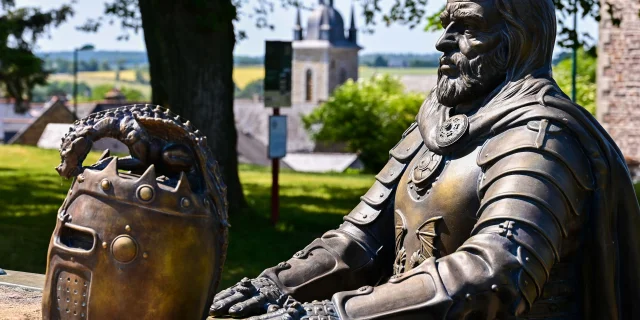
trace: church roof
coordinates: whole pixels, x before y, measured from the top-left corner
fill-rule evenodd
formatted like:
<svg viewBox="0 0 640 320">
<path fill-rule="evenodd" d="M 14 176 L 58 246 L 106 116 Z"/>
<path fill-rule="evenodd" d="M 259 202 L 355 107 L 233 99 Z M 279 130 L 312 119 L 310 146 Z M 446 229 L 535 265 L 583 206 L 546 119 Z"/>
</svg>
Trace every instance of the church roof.
<svg viewBox="0 0 640 320">
<path fill-rule="evenodd" d="M 333 6 L 333 0 L 321 0 L 319 4 L 314 10 L 308 18 L 306 34 L 303 40 L 322 40 L 330 42 L 333 46 L 350 47 L 357 47 L 356 43 L 349 40 L 345 35 L 345 30 L 344 21 L 341 15 Z M 328 5 L 324 1 L 329 1 Z M 354 25 L 354 21 L 352 21 L 352 25 Z"/>
</svg>

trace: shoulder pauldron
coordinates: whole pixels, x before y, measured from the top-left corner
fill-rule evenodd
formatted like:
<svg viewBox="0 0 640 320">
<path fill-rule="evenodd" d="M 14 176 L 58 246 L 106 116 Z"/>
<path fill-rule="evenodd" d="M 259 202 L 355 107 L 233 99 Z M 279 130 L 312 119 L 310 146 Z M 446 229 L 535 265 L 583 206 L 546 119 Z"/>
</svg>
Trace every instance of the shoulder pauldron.
<svg viewBox="0 0 640 320">
<path fill-rule="evenodd" d="M 588 159 L 576 139 L 567 130 L 549 122 L 546 118 L 539 121 L 530 121 L 527 125 L 510 129 L 488 140 L 482 148 L 477 159 L 477 164 L 482 167 L 492 166 L 501 159 L 513 154 L 524 151 L 532 151 L 541 154 L 545 159 L 564 164 L 583 189 L 592 190 L 594 184 L 591 167 Z"/>
<path fill-rule="evenodd" d="M 408 164 L 423 144 L 423 140 L 415 122 L 403 135 L 403 139 L 393 148 L 390 151 L 390 159 L 383 169 L 376 175 L 376 181 L 372 187 L 361 197 L 361 201 L 343 220 L 359 225 L 365 225 L 373 222 L 388 203 L 395 189 L 396 184 L 404 172 Z"/>
</svg>

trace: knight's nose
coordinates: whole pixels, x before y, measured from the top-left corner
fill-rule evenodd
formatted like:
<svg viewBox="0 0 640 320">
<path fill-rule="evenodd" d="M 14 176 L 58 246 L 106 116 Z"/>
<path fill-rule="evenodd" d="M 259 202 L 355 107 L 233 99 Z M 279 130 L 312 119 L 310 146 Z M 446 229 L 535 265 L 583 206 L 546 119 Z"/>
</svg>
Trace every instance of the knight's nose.
<svg viewBox="0 0 640 320">
<path fill-rule="evenodd" d="M 446 53 L 456 50 L 458 44 L 457 41 L 455 31 L 454 33 L 450 24 L 443 32 L 443 33 L 436 43 L 436 49 L 441 52 Z"/>
</svg>

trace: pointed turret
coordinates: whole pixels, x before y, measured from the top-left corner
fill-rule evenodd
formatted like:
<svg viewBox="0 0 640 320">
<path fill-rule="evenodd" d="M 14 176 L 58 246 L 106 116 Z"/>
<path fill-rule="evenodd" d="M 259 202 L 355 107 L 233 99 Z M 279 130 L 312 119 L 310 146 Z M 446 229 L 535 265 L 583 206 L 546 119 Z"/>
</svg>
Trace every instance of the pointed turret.
<svg viewBox="0 0 640 320">
<path fill-rule="evenodd" d="M 331 28 L 331 23 L 329 14 L 329 10 L 324 9 L 322 12 L 321 22 L 320 27 L 320 40 L 330 40 Z M 321 5 L 324 5 L 324 1 L 321 0 Z"/>
<path fill-rule="evenodd" d="M 357 44 L 357 32 L 355 20 L 355 12 L 353 4 L 352 3 L 351 10 L 351 18 L 350 27 L 348 33 L 348 37 L 347 37 L 349 41 L 355 44 Z"/>
<path fill-rule="evenodd" d="M 296 23 L 294 27 L 294 41 L 299 41 L 303 40 L 303 29 L 301 23 L 301 18 L 300 7 L 298 6 L 297 10 Z"/>
</svg>

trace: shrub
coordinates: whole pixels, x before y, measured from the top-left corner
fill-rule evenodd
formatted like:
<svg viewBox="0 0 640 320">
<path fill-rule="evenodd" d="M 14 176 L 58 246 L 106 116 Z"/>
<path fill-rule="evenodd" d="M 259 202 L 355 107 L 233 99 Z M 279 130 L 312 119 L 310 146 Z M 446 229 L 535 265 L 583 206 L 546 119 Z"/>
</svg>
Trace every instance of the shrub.
<svg viewBox="0 0 640 320">
<path fill-rule="evenodd" d="M 387 75 L 379 75 L 369 79 L 362 79 L 357 82 L 350 80 L 336 89 L 332 97 L 303 119 L 306 129 L 310 131 L 313 139 L 318 142 L 345 143 L 349 152 L 357 152 L 367 171 L 376 171 L 382 168 L 388 160 L 388 152 L 399 140 L 402 134 L 413 121 L 425 97 L 419 93 L 407 93 L 398 78 Z"/>
</svg>

